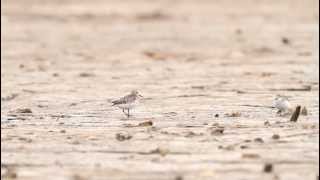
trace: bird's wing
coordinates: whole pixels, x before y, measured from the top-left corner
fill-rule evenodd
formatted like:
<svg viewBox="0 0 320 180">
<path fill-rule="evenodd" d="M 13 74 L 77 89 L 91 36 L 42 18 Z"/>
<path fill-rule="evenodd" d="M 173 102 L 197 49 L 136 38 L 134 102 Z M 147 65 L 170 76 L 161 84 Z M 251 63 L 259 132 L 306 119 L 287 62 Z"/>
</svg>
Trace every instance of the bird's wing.
<svg viewBox="0 0 320 180">
<path fill-rule="evenodd" d="M 126 104 L 127 102 L 128 97 L 126 96 L 124 97 L 123 97 L 117 100 L 112 101 L 113 105 L 112 103 L 112 106 L 122 104 Z"/>
</svg>

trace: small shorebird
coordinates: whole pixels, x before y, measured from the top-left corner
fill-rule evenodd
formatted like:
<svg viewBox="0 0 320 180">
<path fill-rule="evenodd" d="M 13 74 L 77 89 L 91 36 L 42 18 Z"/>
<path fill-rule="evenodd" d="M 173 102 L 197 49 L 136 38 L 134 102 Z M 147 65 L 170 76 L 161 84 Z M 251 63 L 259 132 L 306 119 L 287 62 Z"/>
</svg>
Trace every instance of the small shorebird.
<svg viewBox="0 0 320 180">
<path fill-rule="evenodd" d="M 117 100 L 112 101 L 112 106 L 116 106 L 121 109 L 122 109 L 123 113 L 128 117 L 130 116 L 130 109 L 134 108 L 137 104 L 140 98 L 144 96 L 140 95 L 138 91 L 134 90 L 130 93 L 130 94 L 123 97 Z M 127 112 L 127 113 L 125 112 L 126 110 Z"/>
<path fill-rule="evenodd" d="M 293 110 L 292 106 L 289 101 L 288 98 L 283 96 L 277 95 L 276 99 L 275 97 L 274 106 L 277 110 L 278 109 L 277 115 L 278 114 L 283 115 L 291 113 Z M 285 114 L 282 114 L 283 113 Z"/>
</svg>

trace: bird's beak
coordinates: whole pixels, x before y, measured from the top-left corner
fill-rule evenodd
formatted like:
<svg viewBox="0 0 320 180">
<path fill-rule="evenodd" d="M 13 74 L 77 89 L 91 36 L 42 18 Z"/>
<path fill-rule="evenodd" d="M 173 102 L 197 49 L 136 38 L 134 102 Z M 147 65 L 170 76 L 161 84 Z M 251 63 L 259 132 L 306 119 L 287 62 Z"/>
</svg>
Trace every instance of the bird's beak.
<svg viewBox="0 0 320 180">
<path fill-rule="evenodd" d="M 140 97 L 144 97 L 140 94 L 138 96 Z"/>
</svg>

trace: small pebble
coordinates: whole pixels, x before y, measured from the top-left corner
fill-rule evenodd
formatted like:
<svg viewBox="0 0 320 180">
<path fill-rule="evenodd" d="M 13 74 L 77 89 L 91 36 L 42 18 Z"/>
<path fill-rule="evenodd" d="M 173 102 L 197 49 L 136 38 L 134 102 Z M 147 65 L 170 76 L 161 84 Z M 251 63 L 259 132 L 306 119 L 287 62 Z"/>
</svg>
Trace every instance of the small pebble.
<svg viewBox="0 0 320 180">
<path fill-rule="evenodd" d="M 270 126 L 271 125 L 269 121 L 265 121 L 264 124 L 266 126 Z"/>
<path fill-rule="evenodd" d="M 264 140 L 261 138 L 256 138 L 255 137 L 254 142 L 263 143 L 264 143 Z"/>
<path fill-rule="evenodd" d="M 89 77 L 96 76 L 94 74 L 85 72 L 83 72 L 78 75 L 81 77 Z"/>
<path fill-rule="evenodd" d="M 214 129 L 211 131 L 211 135 L 222 135 L 224 132 L 224 128 L 216 128 L 218 129 Z"/>
<path fill-rule="evenodd" d="M 152 154 L 161 154 L 159 155 L 164 156 L 168 154 L 169 152 L 169 150 L 167 149 L 161 148 L 157 148 L 155 149 L 150 151 L 149 153 Z"/>
<path fill-rule="evenodd" d="M 247 149 L 250 148 L 246 145 L 241 145 L 240 148 L 243 149 Z"/>
<path fill-rule="evenodd" d="M 7 172 L 6 170 L 4 174 L 2 174 L 2 167 L 1 170 L 1 179 L 4 178 L 12 179 L 16 179 L 17 178 L 17 174 L 14 169 L 10 167 L 11 168 L 7 168 Z"/>
<path fill-rule="evenodd" d="M 151 161 L 151 162 L 155 162 L 156 163 L 160 162 L 160 160 L 157 156 L 156 158 L 152 158 Z"/>
<path fill-rule="evenodd" d="M 288 38 L 284 37 L 282 39 L 282 43 L 285 44 L 290 44 L 290 40 Z"/>
<path fill-rule="evenodd" d="M 17 109 L 16 112 L 19 113 L 32 113 L 32 110 L 28 108 L 20 108 L 22 109 Z"/>
<path fill-rule="evenodd" d="M 268 163 L 264 165 L 264 170 L 263 171 L 267 173 L 269 173 L 273 171 L 273 165 L 269 163 Z"/>
<path fill-rule="evenodd" d="M 217 127 L 219 126 L 219 123 L 213 123 L 212 126 Z"/>
<path fill-rule="evenodd" d="M 242 154 L 242 158 L 252 159 L 256 159 L 260 158 L 260 155 L 259 154 L 251 153 L 244 153 L 246 154 Z"/>
<path fill-rule="evenodd" d="M 66 130 L 61 130 L 60 133 L 66 133 Z"/>
<path fill-rule="evenodd" d="M 75 174 L 72 179 L 75 180 L 85 180 L 85 178 L 84 177 L 77 174 Z"/>
<path fill-rule="evenodd" d="M 117 133 L 116 135 L 116 139 L 119 141 L 123 141 L 128 140 L 132 138 L 132 136 L 127 133 Z"/>
<path fill-rule="evenodd" d="M 237 32 L 235 33 L 239 35 L 243 33 L 242 29 L 237 28 L 235 32 Z"/>
<path fill-rule="evenodd" d="M 70 144 L 76 145 L 80 144 L 80 142 L 76 140 L 74 141 Z"/>
<path fill-rule="evenodd" d="M 276 140 L 280 139 L 280 135 L 276 134 L 275 133 L 272 137 L 272 139 Z"/>
<path fill-rule="evenodd" d="M 138 124 L 139 127 L 150 126 L 154 125 L 152 124 L 154 123 L 150 120 L 147 121 L 143 122 L 142 122 Z"/>
<path fill-rule="evenodd" d="M 241 115 L 241 113 L 239 112 L 234 112 L 230 113 L 226 113 L 225 116 L 228 117 L 240 117 Z"/>
<path fill-rule="evenodd" d="M 306 107 L 303 107 L 301 111 L 301 114 L 305 116 L 308 115 L 308 112 Z"/>
</svg>

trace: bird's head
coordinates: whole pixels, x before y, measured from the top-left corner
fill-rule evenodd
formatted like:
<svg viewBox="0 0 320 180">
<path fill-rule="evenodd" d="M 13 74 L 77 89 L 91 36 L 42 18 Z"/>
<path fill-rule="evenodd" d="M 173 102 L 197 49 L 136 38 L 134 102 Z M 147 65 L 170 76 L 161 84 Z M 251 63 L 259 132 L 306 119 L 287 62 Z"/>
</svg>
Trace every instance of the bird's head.
<svg viewBox="0 0 320 180">
<path fill-rule="evenodd" d="M 143 97 L 137 90 L 133 90 L 131 93 L 131 94 L 136 96 L 137 97 Z"/>
</svg>

